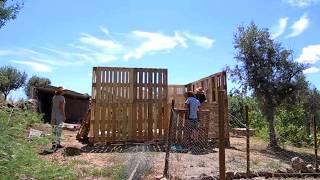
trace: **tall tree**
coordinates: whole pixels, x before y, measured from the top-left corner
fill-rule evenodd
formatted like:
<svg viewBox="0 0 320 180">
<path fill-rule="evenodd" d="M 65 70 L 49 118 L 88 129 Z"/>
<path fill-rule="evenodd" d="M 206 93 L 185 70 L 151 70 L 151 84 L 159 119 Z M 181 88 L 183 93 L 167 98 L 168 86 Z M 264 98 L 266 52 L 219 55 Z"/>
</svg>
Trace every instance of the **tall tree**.
<svg viewBox="0 0 320 180">
<path fill-rule="evenodd" d="M 18 2 L 14 3 L 13 1 L 9 2 L 7 1 L 9 0 L 0 0 L 0 28 L 4 26 L 7 20 L 15 19 L 17 14 L 18 14 L 19 10 L 22 8 L 23 4 L 22 2 Z"/>
<path fill-rule="evenodd" d="M 276 42 L 270 38 L 270 35 L 267 29 L 260 29 L 252 22 L 248 27 L 240 26 L 234 36 L 234 47 L 236 50 L 235 58 L 238 63 L 233 69 L 228 68 L 232 80 L 240 84 L 240 86 L 245 91 L 249 90 L 257 98 L 263 114 L 268 122 L 269 132 L 269 148 L 274 149 L 278 149 L 277 140 L 275 130 L 275 111 L 278 106 L 292 96 L 299 90 L 304 82 L 304 76 L 302 72 L 306 67 L 291 60 L 292 51 L 283 48 L 281 44 Z"/>
<path fill-rule="evenodd" d="M 32 96 L 31 93 L 31 88 L 34 87 L 43 87 L 51 84 L 51 83 L 50 79 L 46 78 L 44 78 L 36 76 L 32 76 L 28 81 L 26 84 L 25 88 L 25 92 L 28 97 L 30 98 Z"/>
<path fill-rule="evenodd" d="M 13 67 L 7 66 L 3 66 L 5 67 L 0 67 L 0 91 L 3 95 L 5 100 L 6 100 L 9 93 L 13 90 L 15 90 L 23 86 L 25 83 L 27 76 L 28 75 L 24 72 L 21 72 L 17 69 Z"/>
</svg>

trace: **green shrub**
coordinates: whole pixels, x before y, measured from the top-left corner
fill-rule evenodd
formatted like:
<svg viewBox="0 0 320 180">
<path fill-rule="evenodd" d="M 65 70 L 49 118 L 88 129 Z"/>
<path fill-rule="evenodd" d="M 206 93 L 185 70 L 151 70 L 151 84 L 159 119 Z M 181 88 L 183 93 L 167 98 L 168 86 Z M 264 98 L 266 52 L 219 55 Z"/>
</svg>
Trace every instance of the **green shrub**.
<svg viewBox="0 0 320 180">
<path fill-rule="evenodd" d="M 9 109 L 0 109 L 0 174 L 3 179 L 17 179 L 24 178 L 47 179 L 61 178 L 64 179 L 75 179 L 75 174 L 72 166 L 65 166 L 58 163 L 50 162 L 43 159 L 37 154 L 38 149 L 40 144 L 44 144 L 49 142 L 48 138 L 43 137 L 34 139 L 31 141 L 29 141 L 25 138 L 27 133 L 26 128 L 27 127 L 34 123 L 41 123 L 41 116 L 36 113 L 31 113 L 26 111 Z"/>
</svg>

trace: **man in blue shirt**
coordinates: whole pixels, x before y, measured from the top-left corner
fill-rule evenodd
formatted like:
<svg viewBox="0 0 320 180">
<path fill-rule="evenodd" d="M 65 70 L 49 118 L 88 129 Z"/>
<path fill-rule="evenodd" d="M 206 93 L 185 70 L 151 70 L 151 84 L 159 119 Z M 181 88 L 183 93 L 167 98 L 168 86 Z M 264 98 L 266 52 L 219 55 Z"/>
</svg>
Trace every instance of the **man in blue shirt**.
<svg viewBox="0 0 320 180">
<path fill-rule="evenodd" d="M 186 93 L 186 96 L 187 98 L 185 102 L 185 106 L 187 109 L 187 118 L 186 127 L 188 139 L 189 142 L 187 143 L 192 143 L 192 141 L 198 141 L 198 137 L 199 119 L 198 114 L 199 106 L 201 105 L 198 99 L 196 99 L 193 92 L 190 91 Z"/>
</svg>

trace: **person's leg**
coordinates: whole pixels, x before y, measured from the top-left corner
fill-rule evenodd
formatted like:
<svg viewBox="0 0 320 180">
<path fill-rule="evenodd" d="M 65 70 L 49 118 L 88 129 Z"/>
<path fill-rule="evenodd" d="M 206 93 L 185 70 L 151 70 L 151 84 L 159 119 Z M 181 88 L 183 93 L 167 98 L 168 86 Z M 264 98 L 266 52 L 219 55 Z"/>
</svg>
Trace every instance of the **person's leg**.
<svg viewBox="0 0 320 180">
<path fill-rule="evenodd" d="M 62 148 L 61 141 L 61 137 L 62 133 L 63 123 L 59 123 L 61 124 L 57 125 L 56 132 L 56 143 L 58 148 Z"/>
</svg>

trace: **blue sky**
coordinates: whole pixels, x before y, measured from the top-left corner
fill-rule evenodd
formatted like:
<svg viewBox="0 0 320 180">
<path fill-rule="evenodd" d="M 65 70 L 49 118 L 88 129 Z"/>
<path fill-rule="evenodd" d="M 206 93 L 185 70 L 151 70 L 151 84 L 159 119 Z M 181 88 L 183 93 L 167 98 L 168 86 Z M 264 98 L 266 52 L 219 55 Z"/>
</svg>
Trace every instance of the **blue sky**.
<svg viewBox="0 0 320 180">
<path fill-rule="evenodd" d="M 169 84 L 184 84 L 222 70 L 227 65 L 234 65 L 233 35 L 238 25 L 246 25 L 253 21 L 260 27 L 269 28 L 274 39 L 283 43 L 285 47 L 295 50 L 293 58 L 297 61 L 310 64 L 310 69 L 305 71 L 308 80 L 315 86 L 320 88 L 320 0 L 232 0 L 217 1 L 213 0 L 162 0 L 157 1 L 143 0 L 77 1 L 71 0 L 67 1 L 57 0 L 53 1 L 33 0 L 25 0 L 24 5 L 16 20 L 8 22 L 0 31 L 0 59 L 1 65 L 11 65 L 27 72 L 29 76 L 36 75 L 50 78 L 53 84 L 84 93 L 91 93 L 91 72 L 93 66 L 147 67 L 162 68 L 168 68 Z M 13 97 L 22 96 L 21 90 L 10 95 Z"/>
</svg>

